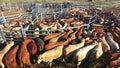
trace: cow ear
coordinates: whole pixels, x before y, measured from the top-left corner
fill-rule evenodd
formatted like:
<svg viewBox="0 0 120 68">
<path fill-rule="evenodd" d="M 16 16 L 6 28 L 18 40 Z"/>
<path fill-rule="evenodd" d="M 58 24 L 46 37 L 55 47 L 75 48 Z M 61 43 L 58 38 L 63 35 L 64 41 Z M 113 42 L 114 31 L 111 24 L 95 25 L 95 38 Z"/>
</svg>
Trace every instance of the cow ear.
<svg viewBox="0 0 120 68">
<path fill-rule="evenodd" d="M 8 41 L 7 44 L 10 44 L 10 41 Z"/>
<path fill-rule="evenodd" d="M 8 43 L 10 42 L 6 42 L 6 45 L 10 44 Z"/>
</svg>

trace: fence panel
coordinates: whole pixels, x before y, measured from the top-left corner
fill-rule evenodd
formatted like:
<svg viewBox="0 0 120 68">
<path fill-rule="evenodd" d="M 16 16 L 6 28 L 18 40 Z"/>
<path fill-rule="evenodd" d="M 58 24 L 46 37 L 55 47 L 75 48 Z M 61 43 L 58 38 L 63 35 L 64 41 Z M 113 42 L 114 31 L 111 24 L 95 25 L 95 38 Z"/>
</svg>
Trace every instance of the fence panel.
<svg viewBox="0 0 120 68">
<path fill-rule="evenodd" d="M 37 8 L 36 6 L 32 11 L 32 12 L 27 13 L 19 14 L 8 16 L 4 16 L 0 17 L 0 23 L 5 23 L 5 22 L 9 23 L 9 20 L 12 19 L 23 19 L 31 21 L 31 23 L 27 26 L 26 27 L 30 26 L 33 22 L 40 20 L 42 20 L 44 18 L 54 15 L 56 15 L 64 13 L 64 12 L 73 8 L 89 8 L 89 6 L 77 5 L 72 5 L 68 7 L 66 7 L 62 4 L 60 4 L 56 7 L 53 8 L 55 9 L 48 7 L 50 6 L 45 6 L 45 4 L 37 4 Z M 54 31 L 46 30 L 26 30 L 26 28 L 23 28 L 21 24 L 21 29 L 17 31 L 13 30 L 7 33 L 2 31 L 5 30 L 9 30 L 7 29 L 0 29 L 0 39 L 2 39 L 6 41 L 9 40 L 13 40 L 17 38 L 23 38 L 23 40 L 26 36 L 30 36 L 31 38 L 35 38 L 35 37 L 34 33 L 37 32 L 39 32 L 39 36 L 42 35 L 46 35 L 53 34 Z M 89 27 L 90 24 L 94 22 L 91 20 L 90 21 L 88 24 L 85 24 L 81 26 L 71 27 L 67 28 L 63 28 L 55 30 L 56 31 L 63 30 L 72 29 L 80 27 L 85 27 L 85 26 Z M 16 34 L 17 33 L 19 34 Z"/>
</svg>

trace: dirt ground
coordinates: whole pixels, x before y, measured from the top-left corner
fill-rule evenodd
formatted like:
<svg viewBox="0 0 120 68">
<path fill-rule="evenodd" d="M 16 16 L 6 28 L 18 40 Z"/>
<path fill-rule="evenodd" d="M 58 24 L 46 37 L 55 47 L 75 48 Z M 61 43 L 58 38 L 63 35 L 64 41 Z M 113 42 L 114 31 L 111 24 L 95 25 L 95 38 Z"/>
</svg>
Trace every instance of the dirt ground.
<svg viewBox="0 0 120 68">
<path fill-rule="evenodd" d="M 8 10 L 10 11 L 4 10 L 6 11 L 2 11 L 4 16 L 14 15 L 17 14 L 21 13 L 25 13 L 25 10 Z M 2 16 L 1 13 L 0 16 Z"/>
</svg>

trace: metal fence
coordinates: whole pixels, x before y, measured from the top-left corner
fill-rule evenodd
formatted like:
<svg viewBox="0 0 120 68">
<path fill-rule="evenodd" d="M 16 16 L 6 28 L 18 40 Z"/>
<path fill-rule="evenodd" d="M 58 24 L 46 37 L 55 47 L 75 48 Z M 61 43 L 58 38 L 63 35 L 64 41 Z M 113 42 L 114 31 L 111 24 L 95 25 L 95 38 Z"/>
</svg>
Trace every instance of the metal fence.
<svg viewBox="0 0 120 68">
<path fill-rule="evenodd" d="M 9 23 L 11 19 L 18 19 L 31 20 L 32 17 L 30 13 L 21 13 L 13 15 L 8 16 L 4 16 L 2 12 L 1 13 L 2 17 L 0 17 L 0 24 L 7 23 Z"/>
<path fill-rule="evenodd" d="M 88 6 L 74 5 L 72 5 L 68 7 L 63 7 L 63 4 L 59 4 L 59 5 L 58 7 L 50 8 L 48 5 L 47 9 L 45 6 L 44 8 L 42 4 L 37 4 L 37 6 L 34 6 L 33 10 L 32 8 L 32 12 L 30 12 L 22 14 L 21 13 L 19 14 L 8 16 L 4 16 L 4 14 L 1 18 L 0 16 L 0 22 L 3 23 L 9 23 L 10 19 L 23 19 L 28 18 L 25 20 L 28 20 L 32 22 L 27 26 L 31 26 L 29 25 L 36 21 L 41 20 L 46 16 L 44 15 L 48 16 L 46 15 L 57 15 L 59 13 L 61 14 L 68 10 L 69 10 L 75 7 L 76 9 L 76 7 L 79 8 L 88 8 Z M 24 39 L 25 37 L 29 35 L 29 36 L 33 38 L 34 36 L 35 38 L 34 34 L 29 34 L 29 32 L 35 33 L 33 32 L 40 32 L 38 33 L 43 32 L 47 33 L 45 34 L 39 34 L 39 36 L 42 35 L 47 35 L 53 32 L 49 30 L 27 30 L 24 28 L 23 28 L 22 24 L 20 24 L 21 28 L 22 29 L 15 31 L 17 30 L 12 30 L 6 29 L 4 28 L 0 29 L 0 40 L 6 41 L 11 40 L 22 38 Z M 82 25 L 80 26 L 65 28 L 58 29 L 54 31 L 65 30 L 72 29 L 80 27 L 85 27 L 86 25 L 87 29 L 89 28 L 91 23 L 92 23 L 97 19 L 95 18 L 95 20 L 90 19 L 89 23 L 87 24 Z M 98 16 L 96 15 L 94 16 L 93 17 L 93 18 L 96 17 Z M 9 32 L 3 32 L 7 30 Z M 17 33 L 19 34 L 14 34 Z M 16 36 L 17 35 L 19 36 Z"/>
</svg>

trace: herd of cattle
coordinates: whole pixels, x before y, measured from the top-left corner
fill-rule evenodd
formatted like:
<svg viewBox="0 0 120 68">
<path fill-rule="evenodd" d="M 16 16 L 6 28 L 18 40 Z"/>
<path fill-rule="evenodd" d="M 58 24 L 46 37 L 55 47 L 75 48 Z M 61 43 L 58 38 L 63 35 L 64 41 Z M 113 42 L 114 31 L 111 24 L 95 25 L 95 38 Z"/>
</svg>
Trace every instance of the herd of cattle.
<svg viewBox="0 0 120 68">
<path fill-rule="evenodd" d="M 34 64 L 40 65 L 45 63 L 46 64 L 42 67 L 45 68 L 49 67 L 53 68 L 54 66 L 52 65 L 58 64 L 58 66 L 59 66 L 61 62 L 66 66 L 62 68 L 65 68 L 113 68 L 118 67 L 120 66 L 119 62 L 120 62 L 119 56 L 120 58 L 120 25 L 120 19 L 111 12 L 108 12 L 103 9 L 94 8 L 86 9 L 75 8 L 65 12 L 61 15 L 54 16 L 51 18 L 46 18 L 40 21 L 31 24 L 29 27 L 28 27 L 24 29 L 31 30 L 49 30 L 53 33 L 46 35 L 42 36 L 38 34 L 45 34 L 45 32 L 26 32 L 29 33 L 26 38 L 19 41 L 15 42 L 15 40 L 11 41 L 8 41 L 0 44 L 1 47 L 0 52 L 0 64 L 2 68 L 12 68 L 23 67 L 38 68 L 34 66 L 36 65 Z M 17 22 L 6 24 L 0 26 L 0 28 L 7 28 L 11 30 L 17 30 L 21 29 Z M 75 27 L 83 25 L 89 23 L 89 19 L 91 19 L 96 13 L 97 15 L 97 19 L 93 22 L 95 23 L 88 24 L 91 26 L 90 27 L 86 29 L 86 27 L 81 27 L 70 29 L 70 27 Z M 33 35 L 37 38 L 31 38 L 30 34 L 35 34 Z M 22 25 L 24 25 L 28 24 L 28 22 L 27 22 Z M 58 60 L 57 61 L 57 62 L 54 61 Z M 71 65 L 68 64 L 71 63 Z"/>
</svg>

